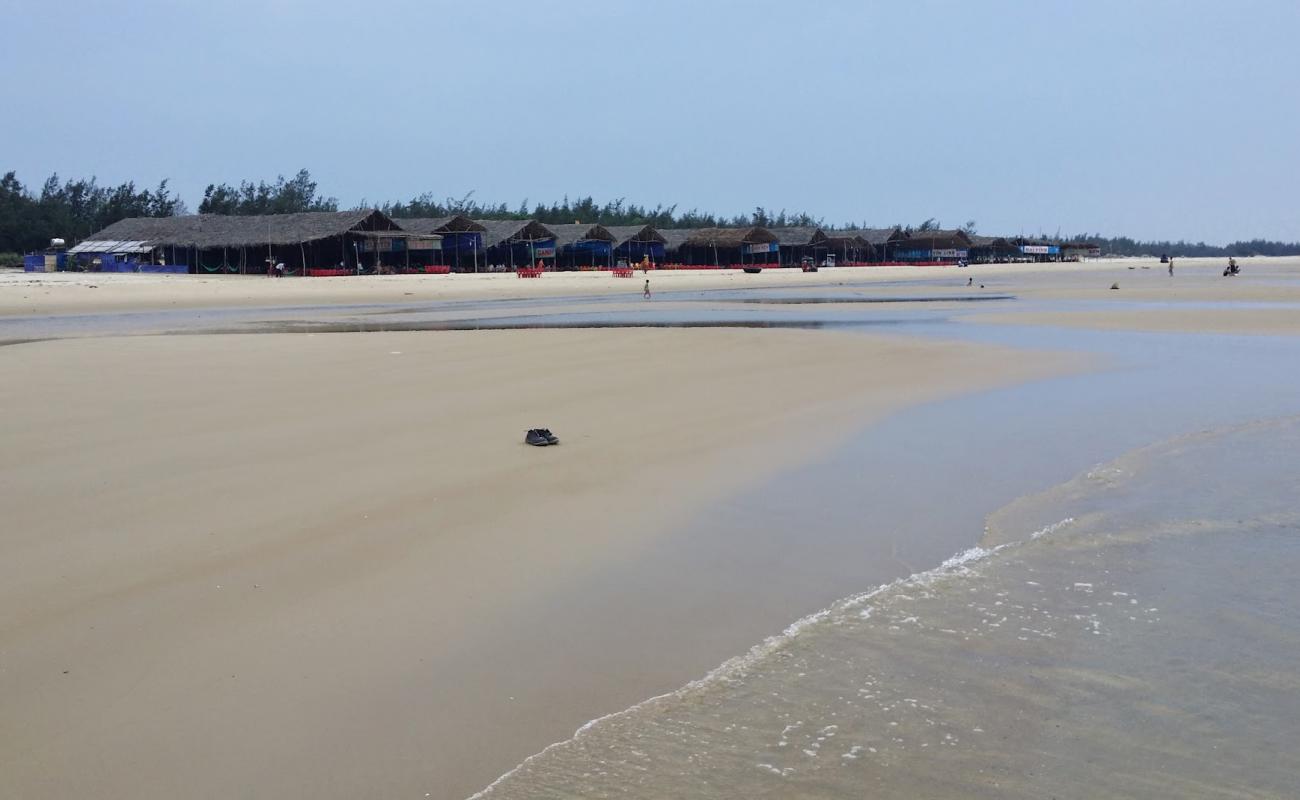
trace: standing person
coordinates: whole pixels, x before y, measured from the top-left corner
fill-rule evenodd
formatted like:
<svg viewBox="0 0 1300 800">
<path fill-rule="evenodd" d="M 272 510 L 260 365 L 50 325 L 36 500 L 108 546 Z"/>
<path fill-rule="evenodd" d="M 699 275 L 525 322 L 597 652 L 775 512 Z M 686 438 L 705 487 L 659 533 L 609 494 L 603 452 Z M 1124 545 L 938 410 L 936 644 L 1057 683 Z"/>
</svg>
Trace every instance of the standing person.
<svg viewBox="0 0 1300 800">
<path fill-rule="evenodd" d="M 1168 263 L 1168 274 L 1172 277 L 1174 273 L 1174 261 L 1173 257 L 1170 257 Z"/>
<path fill-rule="evenodd" d="M 651 297 L 650 283 L 649 279 L 646 279 L 643 294 L 643 298 L 647 300 L 652 298 Z"/>
</svg>

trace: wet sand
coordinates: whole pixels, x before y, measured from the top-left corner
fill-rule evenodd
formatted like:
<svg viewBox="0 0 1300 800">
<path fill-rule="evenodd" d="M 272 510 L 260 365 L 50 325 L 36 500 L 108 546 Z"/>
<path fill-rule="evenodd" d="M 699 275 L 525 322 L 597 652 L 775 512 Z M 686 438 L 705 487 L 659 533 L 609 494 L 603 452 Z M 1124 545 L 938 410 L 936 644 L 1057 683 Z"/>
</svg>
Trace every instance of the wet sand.
<svg viewBox="0 0 1300 800">
<path fill-rule="evenodd" d="M 1290 308 L 1150 308 L 1138 310 L 1031 312 L 1011 314 L 992 314 L 971 316 L 970 320 L 987 323 L 1026 325 L 1044 325 L 1103 330 L 1151 331 L 1240 335 L 1300 335 L 1300 304 Z"/>
<path fill-rule="evenodd" d="M 706 504 L 808 461 L 884 414 L 919 402 L 1076 368 L 1082 361 L 980 346 L 803 331 L 719 330 L 630 330 L 91 338 L 0 347 L 0 478 L 7 517 L 0 538 L 0 795 L 20 797 L 463 797 L 585 721 L 679 686 L 737 650 L 706 613 L 683 630 L 665 624 L 654 607 L 626 607 L 620 585 L 589 591 L 607 565 L 635 563 L 637 553 Z M 535 449 L 520 443 L 525 428 L 548 425 L 564 440 L 558 448 Z M 776 628 L 802 610 L 768 608 L 736 629 Z M 672 588 L 675 575 L 632 571 L 633 582 Z"/>
</svg>

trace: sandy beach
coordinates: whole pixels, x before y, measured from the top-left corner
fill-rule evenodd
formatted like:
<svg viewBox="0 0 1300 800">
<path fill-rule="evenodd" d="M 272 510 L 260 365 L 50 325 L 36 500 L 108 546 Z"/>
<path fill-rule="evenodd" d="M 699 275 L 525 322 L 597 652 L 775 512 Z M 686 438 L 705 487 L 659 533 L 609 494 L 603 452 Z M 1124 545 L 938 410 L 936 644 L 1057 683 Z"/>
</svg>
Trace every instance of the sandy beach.
<svg viewBox="0 0 1300 800">
<path fill-rule="evenodd" d="M 731 653 L 721 647 L 644 648 L 619 635 L 627 621 L 607 620 L 572 642 L 548 637 L 547 605 L 580 577 L 625 559 L 699 505 L 808 459 L 888 411 L 925 400 L 1049 373 L 1065 365 L 978 347 L 797 331 L 659 330 L 107 338 L 34 343 L 0 349 L 6 522 L 0 544 L 0 652 L 4 653 L 0 793 L 21 797 L 464 796 L 584 721 L 680 684 Z M 564 439 L 559 447 L 535 450 L 520 443 L 525 428 L 547 424 Z"/>
<path fill-rule="evenodd" d="M 1116 259 L 1066 263 L 976 265 L 968 268 L 882 267 L 825 269 L 813 274 L 785 268 L 750 275 L 737 270 L 650 271 L 625 280 L 604 272 L 549 273 L 537 280 L 520 280 L 512 274 L 371 276 L 272 280 L 261 276 L 34 274 L 16 272 L 0 273 L 0 317 L 234 308 L 330 307 L 512 299 L 552 301 L 562 308 L 569 300 L 586 297 L 618 298 L 638 303 L 644 280 L 649 279 L 655 294 L 763 289 L 813 290 L 846 293 L 860 289 L 884 299 L 914 296 L 920 288 L 934 297 L 1000 291 L 1037 303 L 1067 302 L 1092 304 L 1084 309 L 1016 309 L 1019 322 L 1119 329 L 1274 333 L 1300 330 L 1293 309 L 1250 308 L 1255 304 L 1300 304 L 1300 258 L 1242 258 L 1243 276 L 1224 279 L 1222 259 L 1177 259 L 1176 275 L 1170 278 L 1156 259 Z M 984 321 L 1012 321 L 1009 316 L 988 314 Z"/>
<path fill-rule="evenodd" d="M 465 797 L 586 721 L 680 686 L 814 608 L 767 603 L 739 617 L 720 617 L 696 578 L 636 567 L 641 552 L 665 545 L 696 513 L 817 459 L 886 415 L 936 400 L 1094 367 L 1087 357 L 917 337 L 799 330 L 621 329 L 78 337 L 0 347 L 0 480 L 7 514 L 0 541 L 0 795 L 20 797 Z M 650 274 L 656 293 L 762 287 L 816 291 L 825 301 L 930 296 L 958 321 L 1143 330 L 1295 333 L 1299 292 L 1294 261 L 1249 259 L 1242 278 L 1223 280 L 1213 262 L 1180 261 L 1175 278 L 1123 262 L 918 269 Z M 574 298 L 639 293 L 640 282 L 578 272 L 525 281 L 507 275 L 285 280 L 130 276 L 0 275 L 0 324 L 42 314 L 74 324 L 80 316 L 179 308 L 285 307 L 546 298 L 545 311 L 571 309 Z M 1020 305 L 988 311 L 955 301 L 981 284 Z M 633 601 L 657 591 L 688 599 L 678 616 Z M 523 431 L 547 425 L 563 439 L 559 448 L 526 448 Z M 895 555 L 885 545 L 865 542 L 860 556 L 883 563 Z"/>
</svg>

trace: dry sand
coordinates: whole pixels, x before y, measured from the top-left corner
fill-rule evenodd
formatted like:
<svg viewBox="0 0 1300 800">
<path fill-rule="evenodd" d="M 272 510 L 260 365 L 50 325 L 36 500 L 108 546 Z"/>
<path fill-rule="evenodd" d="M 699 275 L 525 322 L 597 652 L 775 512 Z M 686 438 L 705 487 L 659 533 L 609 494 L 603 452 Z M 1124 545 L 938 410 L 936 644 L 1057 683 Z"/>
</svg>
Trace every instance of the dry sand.
<svg viewBox="0 0 1300 800">
<path fill-rule="evenodd" d="M 565 597 L 608 564 L 625 564 L 698 507 L 823 452 L 852 430 L 908 404 L 1064 369 L 1047 357 L 962 345 L 800 331 L 744 330 L 625 330 L 98 338 L 0 347 L 0 484 L 6 514 L 0 536 L 0 796 L 29 798 L 322 797 L 463 797 L 584 721 L 677 686 L 737 652 L 734 643 L 703 630 L 681 638 L 648 608 L 604 612 L 615 596 Z M 559 448 L 529 448 L 520 443 L 525 428 L 548 424 L 564 439 Z M 559 625 L 554 608 L 583 608 L 581 627 Z"/>
<path fill-rule="evenodd" d="M 1242 276 L 1222 278 L 1223 259 L 1176 259 L 1176 275 L 1171 279 L 1156 259 L 1121 259 L 1070 263 L 978 265 L 967 269 L 912 267 L 835 268 L 809 274 L 787 268 L 750 275 L 734 270 L 638 272 L 633 280 L 614 278 L 603 272 L 548 273 L 539 279 L 521 280 L 510 274 L 268 279 L 264 277 L 0 273 L 0 317 L 199 308 L 390 304 L 509 298 L 561 298 L 600 295 L 622 295 L 639 302 L 644 278 L 649 277 L 654 292 L 779 287 L 837 292 L 868 291 L 875 297 L 966 295 L 977 291 L 1010 293 L 1024 301 L 1094 304 L 1087 311 L 1053 310 L 1051 316 L 1019 317 L 988 316 L 983 320 L 1167 330 L 1271 333 L 1296 330 L 1289 310 L 1257 317 L 1252 314 L 1265 309 L 1223 308 L 1198 316 L 1196 304 L 1300 303 L 1300 258 L 1241 258 Z M 1108 289 L 1118 281 L 1120 291 Z"/>
</svg>

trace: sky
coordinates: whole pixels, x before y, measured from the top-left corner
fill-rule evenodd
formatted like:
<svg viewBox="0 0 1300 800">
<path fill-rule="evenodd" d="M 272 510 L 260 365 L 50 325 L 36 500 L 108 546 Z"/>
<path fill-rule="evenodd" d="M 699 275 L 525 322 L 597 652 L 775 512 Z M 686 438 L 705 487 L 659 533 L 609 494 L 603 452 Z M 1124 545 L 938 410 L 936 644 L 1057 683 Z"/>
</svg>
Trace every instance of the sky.
<svg viewBox="0 0 1300 800">
<path fill-rule="evenodd" d="M 344 207 L 431 194 L 517 204 L 583 196 L 732 214 L 764 209 L 808 212 L 830 224 L 890 225 L 934 218 L 950 228 L 974 219 L 981 234 L 1096 234 L 1219 242 L 1260 237 L 1300 242 L 1300 3 L 1295 0 L 1126 0 L 726 2 L 722 0 L 495 2 L 280 0 L 167 1 L 0 0 L 0 167 L 35 189 L 51 174 L 152 186 L 166 177 L 193 209 L 207 184 L 290 176 L 303 167 Z"/>
</svg>

